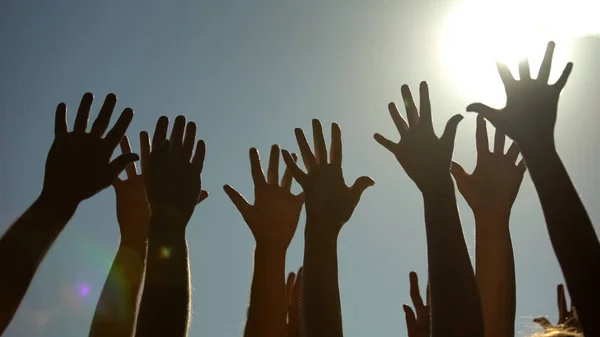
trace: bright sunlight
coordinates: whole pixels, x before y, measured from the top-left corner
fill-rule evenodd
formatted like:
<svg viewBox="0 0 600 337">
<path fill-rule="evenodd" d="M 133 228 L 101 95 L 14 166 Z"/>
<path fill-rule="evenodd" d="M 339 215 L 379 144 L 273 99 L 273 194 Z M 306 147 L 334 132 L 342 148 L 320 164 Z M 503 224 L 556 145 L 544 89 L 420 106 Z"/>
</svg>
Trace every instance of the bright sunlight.
<svg viewBox="0 0 600 337">
<path fill-rule="evenodd" d="M 503 103 L 503 96 L 494 93 L 502 93 L 500 80 L 495 71 L 494 61 L 499 60 L 507 63 L 514 70 L 520 58 L 529 57 L 531 61 L 531 68 L 534 75 L 545 50 L 546 43 L 550 40 L 557 41 L 554 62 L 558 66 L 553 69 L 552 79 L 556 79 L 570 55 L 570 44 L 574 38 L 592 34 L 600 34 L 600 22 L 595 16 L 600 9 L 600 2 L 587 0 L 558 1 L 554 0 L 465 0 L 448 15 L 441 31 L 441 56 L 450 81 L 457 84 L 460 92 L 475 98 L 499 105 Z"/>
</svg>

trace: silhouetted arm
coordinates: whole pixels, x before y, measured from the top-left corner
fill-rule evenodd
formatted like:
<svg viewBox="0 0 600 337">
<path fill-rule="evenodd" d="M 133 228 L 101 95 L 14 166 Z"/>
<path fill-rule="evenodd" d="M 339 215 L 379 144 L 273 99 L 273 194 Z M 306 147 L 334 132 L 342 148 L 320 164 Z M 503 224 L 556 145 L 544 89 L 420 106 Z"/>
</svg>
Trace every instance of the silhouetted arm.
<svg viewBox="0 0 600 337">
<path fill-rule="evenodd" d="M 0 270 L 3 275 L 0 279 L 0 296 L 2 300 L 0 306 L 0 335 L 6 329 L 24 297 L 37 269 L 51 246 L 75 212 L 76 205 L 61 204 L 59 199 L 40 196 L 32 205 L 7 231 L 0 240 Z"/>
<path fill-rule="evenodd" d="M 140 306 L 136 336 L 186 336 L 188 327 L 191 306 L 190 279 L 188 256 L 188 250 L 184 232 L 166 231 L 156 231 L 150 230 L 148 244 L 148 254 L 143 294 Z M 151 215 L 150 227 L 165 227 L 176 226 L 169 215 L 163 214 Z"/>
<path fill-rule="evenodd" d="M 137 323 L 136 336 L 168 336 L 179 337 L 187 335 L 191 305 L 190 300 L 190 278 L 188 249 L 185 236 L 186 228 L 196 206 L 208 196 L 207 192 L 201 190 L 201 175 L 205 153 L 205 145 L 203 141 L 195 142 L 196 126 L 193 122 L 186 123 L 185 116 L 178 116 L 175 121 L 170 140 L 166 140 L 169 121 L 164 115 L 158 120 L 152 143 L 152 149 L 148 162 L 144 167 L 144 176 L 146 192 L 150 207 L 150 217 L 148 235 L 148 253 L 144 286 Z"/>
<path fill-rule="evenodd" d="M 598 284 L 600 280 L 600 245 L 592 224 L 583 204 L 565 168 L 556 151 L 553 147 L 542 149 L 529 149 L 525 146 L 523 153 L 540 200 L 546 221 L 551 241 L 564 275 L 571 297 L 573 304 L 577 309 L 580 321 L 586 336 L 600 335 L 600 327 L 595 321 L 600 314 L 600 288 Z"/>
<path fill-rule="evenodd" d="M 255 204 L 250 205 L 246 199 L 231 186 L 225 184 L 224 189 L 242 216 L 252 232 L 256 242 L 256 246 L 254 254 L 254 272 L 251 289 L 250 302 L 244 337 L 278 337 L 287 335 L 287 307 L 286 298 L 285 267 L 286 251 L 295 233 L 304 201 L 303 195 L 295 195 L 291 194 L 292 177 L 290 171 L 286 170 L 280 182 L 279 175 L 280 148 L 274 144 L 271 149 L 269 165 L 266 179 L 262 170 L 258 151 L 254 148 L 250 149 L 250 157 L 251 169 L 254 185 Z"/>
<path fill-rule="evenodd" d="M 90 92 L 82 97 L 72 133 L 68 132 L 66 117 L 67 112 L 65 103 L 59 104 L 56 111 L 55 130 L 55 138 L 47 158 L 43 188 L 40 196 L 26 212 L 13 224 L 0 240 L 0 335 L 1 335 L 9 324 L 26 292 L 38 267 L 52 244 L 71 218 L 80 202 L 91 197 L 111 184 L 113 179 L 138 157 L 134 154 L 121 155 L 111 162 L 112 153 L 124 134 L 133 116 L 133 110 L 126 108 L 113 128 L 102 138 L 108 126 L 117 98 L 113 93 L 108 95 L 89 133 L 86 132 L 93 96 Z"/>
<path fill-rule="evenodd" d="M 476 282 L 464 238 L 457 208 L 453 183 L 449 173 L 445 179 L 438 181 L 436 190 L 423 192 L 427 241 L 428 270 L 430 275 L 431 293 L 432 336 L 484 336 L 483 327 L 481 304 Z"/>
<path fill-rule="evenodd" d="M 302 291 L 302 313 L 306 336 L 315 337 L 343 337 L 342 320 L 338 280 L 337 255 L 337 238 L 342 227 L 350 218 L 364 191 L 375 183 L 372 179 L 364 176 L 357 179 L 351 187 L 346 185 L 342 170 L 342 149 L 341 130 L 337 124 L 332 124 L 330 156 L 328 157 L 321 124 L 318 120 L 313 120 L 314 154 L 311 150 L 302 129 L 295 129 L 296 136 L 307 173 L 300 170 L 287 150 L 283 152 L 284 159 L 293 176 L 303 188 L 305 195 L 307 220 L 305 232 L 305 243 Z"/>
<path fill-rule="evenodd" d="M 402 88 L 402 94 L 407 114 L 408 124 L 399 113 L 395 104 L 391 103 L 389 109 L 392 118 L 401 136 L 400 142 L 395 143 L 379 134 L 375 134 L 375 140 L 395 155 L 400 164 L 422 193 L 424 202 L 427 243 L 427 251 L 431 297 L 431 336 L 484 336 L 484 330 L 482 309 L 476 282 L 464 238 L 455 198 L 454 184 L 450 175 L 450 167 L 457 126 L 463 117 L 457 114 L 449 120 L 442 136 L 438 139 L 433 128 L 428 87 L 426 81 L 420 84 L 420 111 L 418 111 L 409 88 L 406 84 Z"/>
<path fill-rule="evenodd" d="M 498 69 L 506 90 L 507 102 L 503 109 L 494 109 L 481 103 L 475 103 L 468 106 L 466 110 L 477 112 L 518 143 L 539 196 L 551 241 L 565 278 L 574 305 L 577 309 L 581 325 L 586 336 L 600 336 L 600 326 L 596 321 L 600 314 L 600 286 L 600 243 L 585 209 L 556 150 L 554 138 L 554 131 L 560 94 L 566 84 L 573 67 L 572 63 L 568 63 L 558 81 L 552 85 L 548 84 L 555 44 L 550 41 L 536 79 L 532 79 L 528 60 L 524 60 L 519 65 L 519 80 L 515 80 L 506 64 L 498 63 Z"/>
<path fill-rule="evenodd" d="M 486 123 L 482 116 L 478 116 L 476 133 L 477 155 L 477 164 L 473 173 L 468 175 L 458 163 L 453 163 L 451 170 L 459 190 L 473 211 L 475 217 L 476 231 L 476 276 L 483 308 L 486 337 L 514 337 L 514 324 L 516 309 L 516 292 L 514 259 L 509 227 L 509 220 L 512 206 L 518 193 L 526 168 L 523 161 L 516 163 L 519 153 L 519 149 L 515 142 L 505 154 L 505 135 L 496 129 L 494 140 L 494 149 L 490 152 Z"/>
<path fill-rule="evenodd" d="M 100 296 L 90 329 L 90 336 L 100 336 L 129 337 L 134 335 L 138 311 L 138 303 L 140 296 L 140 288 L 143 280 L 146 262 L 148 227 L 150 213 L 145 191 L 143 176 L 137 174 L 135 163 L 126 169 L 127 180 L 114 179 L 113 186 L 115 190 L 117 202 L 117 217 L 121 234 L 121 241 L 115 258 Z M 149 154 L 149 140 L 147 132 L 140 133 L 142 168 L 147 161 Z M 121 149 L 124 154 L 132 153 L 127 135 L 121 140 Z"/>
<path fill-rule="evenodd" d="M 475 214 L 476 232 L 476 276 L 481 298 L 484 315 L 484 320 L 486 331 L 486 337 L 514 337 L 514 324 L 516 312 L 516 285 L 514 259 L 512 244 L 509 228 L 509 215 L 501 216 L 482 214 Z"/>
<path fill-rule="evenodd" d="M 343 336 L 342 318 L 338 278 L 337 236 L 323 235 L 317 231 L 311 232 L 307 230 L 305 234 L 304 265 L 303 300 L 302 304 L 307 332 L 307 336 Z M 324 220 L 307 220 L 307 228 L 334 226 L 337 224 Z"/>
</svg>

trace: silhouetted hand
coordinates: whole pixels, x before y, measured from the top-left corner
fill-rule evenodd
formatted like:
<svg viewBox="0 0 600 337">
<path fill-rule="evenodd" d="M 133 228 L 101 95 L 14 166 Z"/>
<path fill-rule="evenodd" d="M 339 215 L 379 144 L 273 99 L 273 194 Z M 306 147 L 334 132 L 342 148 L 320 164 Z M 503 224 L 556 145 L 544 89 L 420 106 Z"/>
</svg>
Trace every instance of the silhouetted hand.
<svg viewBox="0 0 600 337">
<path fill-rule="evenodd" d="M 554 130 L 557 114 L 557 107 L 560 94 L 565 85 L 572 70 L 573 64 L 568 63 L 558 81 L 552 85 L 548 85 L 555 43 L 550 41 L 536 80 L 532 79 L 528 59 L 519 63 L 519 80 L 514 79 L 508 67 L 502 63 L 497 63 L 498 71 L 505 87 L 507 98 L 506 106 L 502 109 L 495 109 L 480 103 L 475 103 L 468 106 L 467 111 L 477 112 L 487 119 L 498 129 L 517 142 L 521 148 L 527 147 L 554 146 Z"/>
<path fill-rule="evenodd" d="M 582 329 L 577 316 L 576 310 L 572 305 L 570 311 L 567 304 L 563 285 L 559 284 L 557 287 L 557 298 L 559 314 L 559 319 L 557 324 L 555 327 L 546 317 L 539 317 L 534 319 L 534 322 L 538 323 L 544 330 L 548 331 L 559 330 L 559 331 L 582 332 Z"/>
<path fill-rule="evenodd" d="M 301 312 L 300 308 L 301 294 L 303 272 L 301 266 L 296 274 L 292 272 L 289 275 L 286 284 L 287 295 L 288 313 L 288 337 L 300 337 L 300 326 L 301 318 L 300 316 Z"/>
<path fill-rule="evenodd" d="M 302 130 L 297 128 L 295 132 L 303 161 L 308 173 L 303 172 L 297 165 L 289 151 L 283 150 L 283 157 L 286 164 L 296 181 L 302 186 L 305 196 L 307 218 L 332 227 L 315 229 L 322 233 L 327 233 L 337 236 L 344 223 L 348 221 L 358 203 L 363 192 L 375 183 L 371 178 L 364 176 L 357 179 L 353 186 L 347 186 L 344 179 L 342 169 L 342 151 L 341 130 L 336 123 L 332 123 L 332 139 L 329 163 L 321 123 L 316 118 L 312 121 L 315 150 L 313 154 Z M 314 229 L 309 227 L 314 221 L 307 221 L 307 232 Z"/>
<path fill-rule="evenodd" d="M 405 304 L 403 306 L 404 309 L 408 333 L 408 337 L 426 337 L 430 336 L 430 295 L 429 284 L 426 290 L 427 302 L 424 304 L 420 293 L 417 274 L 414 272 L 410 272 L 410 294 L 415 310 L 413 310 L 409 305 Z"/>
<path fill-rule="evenodd" d="M 147 234 L 150 215 L 150 211 L 146 195 L 144 181 L 143 173 L 150 155 L 150 144 L 148 132 L 140 132 L 141 160 L 141 174 L 137 174 L 136 164 L 130 165 L 126 168 L 127 179 L 122 180 L 117 177 L 113 182 L 113 186 L 116 194 L 117 210 L 117 216 L 120 228 L 122 240 L 147 238 Z M 120 143 L 122 154 L 131 154 L 131 146 L 127 136 L 124 136 Z"/>
<path fill-rule="evenodd" d="M 195 154 L 192 159 L 195 142 L 196 126 L 194 122 L 189 122 L 186 128 L 186 120 L 184 116 L 178 116 L 175 121 L 170 139 L 166 140 L 169 123 L 167 117 L 163 116 L 158 120 L 153 138 L 152 149 L 144 174 L 146 191 L 152 215 L 161 214 L 168 216 L 172 223 L 184 229 L 192 215 L 196 205 L 208 197 L 208 193 L 201 190 L 201 175 L 205 154 L 205 143 L 201 140 L 197 142 Z"/>
<path fill-rule="evenodd" d="M 257 246 L 262 245 L 281 248 L 285 251 L 289 245 L 295 233 L 304 201 L 304 194 L 296 195 L 291 194 L 292 176 L 287 168 L 279 185 L 279 160 L 280 148 L 274 144 L 271 150 L 267 179 L 265 178 L 262 170 L 258 151 L 253 147 L 250 151 L 251 170 L 255 188 L 255 198 L 254 205 L 250 205 L 242 195 L 229 185 L 224 186 L 225 191 L 244 218 L 255 238 Z"/>
<path fill-rule="evenodd" d="M 110 160 L 114 150 L 125 133 L 133 117 L 133 111 L 129 108 L 125 109 L 112 129 L 102 138 L 108 127 L 117 99 L 114 94 L 108 94 L 99 114 L 93 124 L 90 132 L 86 133 L 91 106 L 94 98 L 91 93 L 86 93 L 82 98 L 76 118 L 73 131 L 68 133 L 66 119 L 67 109 L 64 103 L 59 104 L 56 111 L 55 130 L 55 138 L 47 158 L 42 195 L 50 200 L 59 200 L 74 206 L 109 186 L 118 175 L 130 164 L 138 159 L 138 155 L 130 153 L 121 155 L 114 160 Z"/>
<path fill-rule="evenodd" d="M 476 141 L 478 154 L 476 167 L 473 174 L 467 174 L 463 168 L 456 162 L 452 163 L 451 172 L 455 179 L 459 190 L 475 214 L 485 213 L 495 215 L 502 215 L 509 214 L 520 187 L 526 168 L 523 159 L 516 165 L 519 149 L 516 143 L 512 144 L 506 154 L 504 153 L 505 141 L 505 135 L 497 129 L 495 134 L 494 151 L 490 153 L 488 142 L 488 138 L 485 119 L 479 114 L 477 121 Z"/>
<path fill-rule="evenodd" d="M 400 164 L 422 192 L 435 191 L 439 188 L 439 182 L 449 177 L 449 173 L 455 138 L 458 123 L 464 118 L 460 115 L 455 115 L 448 122 L 441 138 L 436 137 L 433 127 L 427 82 L 420 82 L 420 116 L 408 85 L 402 85 L 402 96 L 405 103 L 408 120 L 408 124 L 399 113 L 394 103 L 388 104 L 390 114 L 401 136 L 400 142 L 395 143 L 379 134 L 374 135 L 375 140 L 395 155 Z"/>
</svg>

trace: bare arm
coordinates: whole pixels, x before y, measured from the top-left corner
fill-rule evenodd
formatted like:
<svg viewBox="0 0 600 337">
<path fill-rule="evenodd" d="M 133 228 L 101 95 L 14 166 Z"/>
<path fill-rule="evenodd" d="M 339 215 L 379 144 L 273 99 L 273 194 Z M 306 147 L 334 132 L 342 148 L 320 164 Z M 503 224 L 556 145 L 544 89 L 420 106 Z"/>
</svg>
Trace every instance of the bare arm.
<svg viewBox="0 0 600 337">
<path fill-rule="evenodd" d="M 121 242 L 99 299 L 90 330 L 90 336 L 100 336 L 129 337 L 134 335 L 138 311 L 138 304 L 141 284 L 144 278 L 144 272 L 146 263 L 148 227 L 150 213 L 145 191 L 143 176 L 137 174 L 135 165 L 130 165 L 126 170 L 127 176 L 126 180 L 115 179 L 113 183 L 117 200 L 117 217 L 121 234 Z M 142 168 L 147 161 L 150 152 L 148 134 L 143 131 L 140 135 Z M 124 154 L 132 153 L 127 135 L 121 140 L 121 149 Z"/>
<path fill-rule="evenodd" d="M 274 145 L 271 150 L 268 172 L 266 180 L 262 171 L 258 151 L 254 148 L 250 150 L 250 158 L 252 175 L 255 187 L 255 198 L 254 205 L 250 205 L 243 196 L 229 185 L 224 186 L 225 191 L 240 212 L 255 237 L 256 245 L 254 256 L 254 273 L 252 283 L 248 316 L 244 336 L 249 337 L 276 337 L 287 336 L 287 314 L 285 272 L 285 264 L 286 252 L 295 232 L 304 200 L 302 195 L 295 195 L 291 194 L 292 176 L 288 169 L 279 183 L 279 161 L 280 150 L 278 146 Z"/>
<path fill-rule="evenodd" d="M 514 324 L 516 309 L 516 293 L 514 259 L 509 227 L 509 220 L 512 206 L 515 200 L 526 169 L 523 161 L 516 163 L 520 150 L 514 142 L 505 154 L 505 134 L 496 130 L 493 152 L 489 148 L 486 123 L 482 116 L 478 116 L 476 133 L 477 147 L 477 164 L 473 174 L 467 174 L 458 163 L 453 163 L 451 170 L 459 190 L 473 211 L 476 225 L 476 276 L 481 298 L 484 315 L 486 337 L 514 337 Z"/>
<path fill-rule="evenodd" d="M 572 64 L 568 63 L 559 79 L 553 86 L 548 83 L 555 43 L 550 42 L 536 80 L 532 79 L 528 60 L 521 62 L 519 66 L 519 80 L 515 80 L 506 64 L 497 64 L 507 95 L 506 108 L 494 109 L 479 103 L 472 104 L 466 108 L 480 114 L 518 143 L 539 196 L 551 241 L 565 278 L 574 304 L 578 311 L 581 324 L 586 335 L 600 335 L 600 326 L 595 321 L 600 314 L 600 289 L 597 285 L 600 280 L 600 243 L 585 209 L 555 148 L 554 135 L 559 96 L 567 81 L 572 69 Z"/>
<path fill-rule="evenodd" d="M 302 130 L 296 128 L 296 137 L 307 173 L 300 170 L 287 150 L 283 152 L 284 159 L 294 178 L 302 187 L 305 192 L 307 221 L 305 232 L 305 242 L 302 299 L 302 311 L 307 337 L 342 337 L 343 332 L 338 280 L 337 257 L 337 239 L 342 226 L 349 220 L 365 189 L 375 183 L 370 177 L 360 177 L 351 187 L 346 185 L 342 171 L 342 148 L 341 131 L 337 123 L 332 125 L 330 156 L 328 157 L 321 124 L 318 120 L 313 120 L 314 153 L 310 148 Z"/>
<path fill-rule="evenodd" d="M 66 107 L 64 103 L 59 104 L 56 111 L 55 138 L 47 159 L 43 189 L 40 196 L 28 210 L 22 215 L 0 239 L 0 269 L 5 276 L 0 279 L 0 297 L 2 301 L 0 308 L 0 336 L 12 319 L 30 284 L 39 265 L 55 240 L 73 215 L 80 202 L 91 197 L 108 186 L 117 175 L 129 164 L 138 159 L 136 154 L 123 155 L 110 162 L 113 151 L 123 136 L 133 116 L 133 110 L 127 109 L 123 112 L 114 127 L 102 138 L 108 126 L 117 98 L 112 94 L 108 95 L 98 117 L 93 124 L 90 134 L 86 132 L 93 95 L 89 92 L 83 96 L 72 132 L 67 132 Z"/>
<path fill-rule="evenodd" d="M 201 175 L 205 153 L 205 146 L 203 140 L 197 143 L 195 154 L 192 159 L 195 144 L 196 126 L 193 122 L 186 124 L 185 116 L 178 116 L 175 121 L 170 140 L 166 140 L 169 119 L 161 117 L 157 123 L 152 145 L 152 151 L 144 173 L 145 186 L 151 212 L 148 235 L 148 256 L 146 270 L 146 275 L 138 317 L 136 336 L 186 336 L 189 324 L 190 306 L 190 286 L 189 259 L 185 233 L 186 227 L 197 204 L 207 197 L 207 193 L 201 190 Z"/>
<path fill-rule="evenodd" d="M 456 115 L 450 119 L 441 138 L 434 134 L 428 88 L 426 83 L 422 82 L 420 88 L 420 116 L 408 86 L 402 86 L 402 94 L 406 107 L 408 123 L 401 117 L 394 103 L 389 105 L 390 114 L 401 136 L 400 143 L 395 143 L 376 133 L 375 139 L 383 146 L 393 153 L 406 172 L 422 192 L 424 202 L 429 274 L 431 291 L 432 336 L 483 336 L 483 318 L 479 295 L 463 234 L 456 203 L 454 187 L 450 172 L 450 167 L 456 131 L 462 116 Z"/>
</svg>

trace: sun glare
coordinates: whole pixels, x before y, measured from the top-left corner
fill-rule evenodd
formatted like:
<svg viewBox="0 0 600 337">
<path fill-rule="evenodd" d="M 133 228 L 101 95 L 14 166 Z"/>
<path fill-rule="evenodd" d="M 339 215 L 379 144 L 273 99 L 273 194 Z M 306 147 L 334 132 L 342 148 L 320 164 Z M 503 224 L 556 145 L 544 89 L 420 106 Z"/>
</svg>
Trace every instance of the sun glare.
<svg viewBox="0 0 600 337">
<path fill-rule="evenodd" d="M 441 58 L 451 82 L 458 85 L 461 93 L 471 98 L 501 105 L 503 100 L 500 80 L 496 73 L 494 63 L 497 60 L 505 62 L 515 71 L 518 60 L 526 57 L 530 59 L 532 72 L 534 77 L 549 39 L 557 42 L 554 61 L 553 78 L 557 77 L 570 56 L 570 46 L 573 39 L 581 36 L 600 33 L 600 22 L 593 16 L 600 8 L 600 2 L 586 0 L 557 1 L 553 0 L 463 0 L 447 17 L 441 31 Z"/>
</svg>

